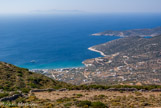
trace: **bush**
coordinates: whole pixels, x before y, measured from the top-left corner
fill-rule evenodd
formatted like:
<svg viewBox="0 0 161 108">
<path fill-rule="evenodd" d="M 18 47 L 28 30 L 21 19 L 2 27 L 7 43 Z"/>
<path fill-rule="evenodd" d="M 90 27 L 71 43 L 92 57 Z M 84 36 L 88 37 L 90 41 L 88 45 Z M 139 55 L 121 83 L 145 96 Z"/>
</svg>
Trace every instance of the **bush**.
<svg viewBox="0 0 161 108">
<path fill-rule="evenodd" d="M 107 96 L 103 95 L 100 95 L 98 97 L 101 99 L 103 99 Z"/>
<path fill-rule="evenodd" d="M 31 83 L 28 85 L 32 88 L 37 88 L 39 87 L 35 84 L 33 83 Z"/>
<path fill-rule="evenodd" d="M 22 73 L 18 73 L 17 76 L 22 77 L 24 75 Z"/>
<path fill-rule="evenodd" d="M 4 89 L 3 88 L 0 84 L 0 89 Z"/>
<path fill-rule="evenodd" d="M 108 108 L 104 103 L 97 101 L 99 102 L 92 102 L 85 100 L 87 101 L 80 101 L 77 105 L 78 107 L 89 108 L 87 107 L 96 108 Z"/>
<path fill-rule="evenodd" d="M 29 93 L 30 89 L 28 88 L 23 88 L 20 90 L 24 93 Z"/>
<path fill-rule="evenodd" d="M 56 100 L 59 104 L 60 103 L 71 101 L 71 98 L 70 98 L 65 97 L 65 98 L 58 99 Z"/>
<path fill-rule="evenodd" d="M 14 88 L 9 86 L 4 86 L 3 89 L 5 91 L 14 91 Z"/>
<path fill-rule="evenodd" d="M 18 97 L 20 98 L 16 99 L 16 103 L 25 103 L 25 98 L 23 97 Z"/>
<path fill-rule="evenodd" d="M 80 94 L 75 94 L 76 96 L 74 97 L 79 98 L 83 96 L 84 95 Z"/>
<path fill-rule="evenodd" d="M 7 93 L 0 93 L 0 98 L 2 98 L 10 95 Z"/>
<path fill-rule="evenodd" d="M 104 103 L 97 101 L 99 102 L 92 102 L 91 106 L 93 107 L 91 108 L 107 108 L 107 107 Z"/>
<path fill-rule="evenodd" d="M 80 101 L 77 106 L 80 107 L 91 106 L 91 102 L 86 100 L 87 101 Z"/>
<path fill-rule="evenodd" d="M 63 105 L 68 108 L 68 107 L 72 106 L 72 103 L 67 103 Z"/>
</svg>

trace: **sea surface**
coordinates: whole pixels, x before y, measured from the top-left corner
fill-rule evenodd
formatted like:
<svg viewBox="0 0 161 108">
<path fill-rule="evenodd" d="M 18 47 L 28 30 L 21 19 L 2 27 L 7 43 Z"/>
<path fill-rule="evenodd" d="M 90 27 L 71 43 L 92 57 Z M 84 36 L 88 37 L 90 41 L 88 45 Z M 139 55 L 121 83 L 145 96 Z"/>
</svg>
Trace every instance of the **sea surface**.
<svg viewBox="0 0 161 108">
<path fill-rule="evenodd" d="M 1 15 L 0 18 L 0 61 L 2 61 L 16 65 L 22 67 L 30 69 L 50 69 L 61 68 L 76 67 L 80 67 L 84 66 L 82 63 L 83 60 L 102 56 L 98 53 L 94 52 L 88 50 L 88 47 L 110 41 L 120 37 L 95 36 L 91 36 L 91 34 L 108 30 L 122 30 L 142 28 L 151 28 L 161 26 L 161 14 L 77 14 L 75 15 Z"/>
</svg>

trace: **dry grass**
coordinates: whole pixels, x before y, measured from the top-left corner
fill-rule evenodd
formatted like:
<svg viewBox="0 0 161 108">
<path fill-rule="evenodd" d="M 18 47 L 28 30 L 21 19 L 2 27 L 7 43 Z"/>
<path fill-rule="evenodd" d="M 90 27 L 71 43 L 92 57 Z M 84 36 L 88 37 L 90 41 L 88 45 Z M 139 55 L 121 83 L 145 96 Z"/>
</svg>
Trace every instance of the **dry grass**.
<svg viewBox="0 0 161 108">
<path fill-rule="evenodd" d="M 90 90 L 92 91 L 84 90 L 72 90 L 70 91 L 62 91 L 44 92 L 35 92 L 34 94 L 37 98 L 41 100 L 42 99 L 47 99 L 53 102 L 59 99 L 67 98 L 76 99 L 79 101 L 87 100 L 92 102 L 96 101 L 100 101 L 104 103 L 110 107 L 111 108 L 131 108 L 137 108 L 141 107 L 152 108 L 161 108 L 161 92 L 122 92 L 124 93 L 120 92 L 102 91 L 98 91 Z"/>
</svg>

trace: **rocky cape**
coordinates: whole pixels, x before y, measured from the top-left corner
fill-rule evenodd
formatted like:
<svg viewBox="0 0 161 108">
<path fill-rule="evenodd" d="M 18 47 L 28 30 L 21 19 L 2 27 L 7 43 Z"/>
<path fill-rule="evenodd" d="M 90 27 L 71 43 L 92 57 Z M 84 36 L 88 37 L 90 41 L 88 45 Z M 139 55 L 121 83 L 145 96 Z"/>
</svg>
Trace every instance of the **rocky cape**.
<svg viewBox="0 0 161 108">
<path fill-rule="evenodd" d="M 145 29 L 138 29 L 126 30 L 118 31 L 108 30 L 103 32 L 92 34 L 92 36 L 114 36 L 125 37 L 138 36 L 142 37 L 149 36 L 153 37 L 156 36 L 161 35 L 161 27 L 159 27 L 150 29 L 149 28 Z"/>
</svg>

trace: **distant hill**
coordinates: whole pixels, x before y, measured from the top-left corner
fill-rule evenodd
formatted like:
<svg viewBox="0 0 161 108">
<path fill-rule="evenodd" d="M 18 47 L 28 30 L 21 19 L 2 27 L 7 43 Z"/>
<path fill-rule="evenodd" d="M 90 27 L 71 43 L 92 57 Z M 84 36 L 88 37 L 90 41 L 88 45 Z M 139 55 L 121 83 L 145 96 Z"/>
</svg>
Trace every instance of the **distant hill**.
<svg viewBox="0 0 161 108">
<path fill-rule="evenodd" d="M 159 51 L 157 52 L 161 51 L 161 36 L 157 36 L 152 38 L 142 38 L 138 36 L 135 37 L 131 37 L 123 38 L 115 40 L 102 44 L 91 47 L 92 48 L 100 51 L 106 54 L 107 55 L 109 55 L 117 53 L 125 53 L 129 55 L 130 53 L 131 55 L 145 53 L 150 52 Z"/>
<path fill-rule="evenodd" d="M 139 36 L 142 37 L 149 36 L 153 37 L 156 36 L 161 35 L 161 27 L 156 27 L 158 28 L 146 29 L 136 29 L 128 30 L 118 31 L 108 30 L 103 32 L 92 34 L 94 36 L 112 36 L 127 37 Z"/>
<path fill-rule="evenodd" d="M 2 89 L 8 91 L 20 90 L 26 92 L 27 92 L 32 89 L 40 89 L 55 88 L 59 88 L 68 86 L 67 84 L 62 82 L 56 81 L 47 77 L 43 75 L 31 72 L 28 71 L 28 69 L 20 68 L 13 65 L 2 62 L 0 62 L 0 89 Z"/>
</svg>

